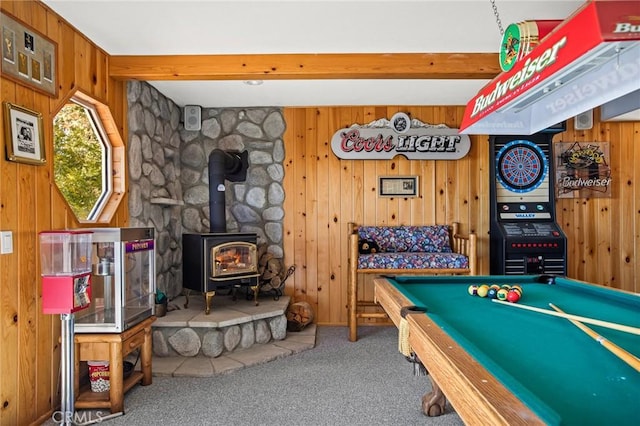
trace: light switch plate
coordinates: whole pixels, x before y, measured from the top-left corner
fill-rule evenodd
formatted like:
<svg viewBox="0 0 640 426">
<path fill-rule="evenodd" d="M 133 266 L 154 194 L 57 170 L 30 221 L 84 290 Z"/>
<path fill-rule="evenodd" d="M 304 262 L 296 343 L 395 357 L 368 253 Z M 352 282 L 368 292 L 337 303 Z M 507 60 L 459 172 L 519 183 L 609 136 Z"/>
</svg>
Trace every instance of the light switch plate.
<svg viewBox="0 0 640 426">
<path fill-rule="evenodd" d="M 13 242 L 12 231 L 0 231 L 0 254 L 9 254 L 13 253 Z"/>
</svg>

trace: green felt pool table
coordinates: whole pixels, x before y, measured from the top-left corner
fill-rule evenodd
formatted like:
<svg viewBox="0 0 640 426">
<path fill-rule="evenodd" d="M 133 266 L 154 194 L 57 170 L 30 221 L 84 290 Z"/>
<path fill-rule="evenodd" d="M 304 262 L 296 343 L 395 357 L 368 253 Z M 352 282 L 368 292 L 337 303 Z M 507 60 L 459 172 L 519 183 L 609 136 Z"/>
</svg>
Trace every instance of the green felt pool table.
<svg viewBox="0 0 640 426">
<path fill-rule="evenodd" d="M 434 390 L 423 397 L 423 411 L 429 415 L 442 414 L 446 397 L 466 424 L 496 424 L 637 425 L 640 420 L 640 372 L 620 359 L 567 319 L 496 303 L 487 298 L 469 295 L 468 286 L 474 284 L 521 285 L 523 292 L 519 304 L 551 310 L 549 303 L 555 304 L 566 313 L 640 328 L 640 295 L 564 278 L 528 275 L 524 276 L 485 276 L 389 277 L 375 279 L 375 298 L 397 326 L 408 326 L 410 347 L 429 372 Z M 585 324 L 598 334 L 636 357 L 640 357 L 640 335 L 595 325 Z M 406 306 L 414 306 L 427 312 L 410 312 L 402 321 L 400 311 Z"/>
</svg>

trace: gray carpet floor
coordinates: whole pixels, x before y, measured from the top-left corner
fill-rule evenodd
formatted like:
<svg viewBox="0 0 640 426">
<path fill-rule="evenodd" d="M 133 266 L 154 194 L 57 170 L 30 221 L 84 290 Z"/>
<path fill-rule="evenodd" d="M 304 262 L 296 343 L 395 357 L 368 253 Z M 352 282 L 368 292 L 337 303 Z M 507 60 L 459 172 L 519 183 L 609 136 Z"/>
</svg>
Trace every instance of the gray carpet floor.
<svg viewBox="0 0 640 426">
<path fill-rule="evenodd" d="M 347 341 L 348 328 L 320 326 L 317 330 L 316 348 L 263 364 L 250 367 L 225 375 L 206 378 L 154 377 L 152 386 L 135 386 L 125 397 L 125 415 L 103 422 L 110 425 L 389 425 L 462 425 L 463 423 L 449 405 L 444 415 L 430 418 L 421 413 L 421 398 L 430 388 L 429 377 L 413 375 L 413 366 L 398 352 L 397 329 L 393 327 L 359 327 L 359 340 L 354 343 Z"/>
</svg>

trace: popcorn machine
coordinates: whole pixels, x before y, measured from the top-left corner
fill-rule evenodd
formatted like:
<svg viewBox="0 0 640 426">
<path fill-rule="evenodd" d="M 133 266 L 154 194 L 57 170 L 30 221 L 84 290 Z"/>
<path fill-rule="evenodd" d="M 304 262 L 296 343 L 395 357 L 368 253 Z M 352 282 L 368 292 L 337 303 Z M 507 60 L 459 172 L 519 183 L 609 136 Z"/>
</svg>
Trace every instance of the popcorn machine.
<svg viewBox="0 0 640 426">
<path fill-rule="evenodd" d="M 155 276 L 155 244 L 153 228 L 91 228 L 93 234 L 91 263 L 92 301 L 91 306 L 76 316 L 75 333 L 120 333 L 154 315 L 156 283 Z"/>
</svg>

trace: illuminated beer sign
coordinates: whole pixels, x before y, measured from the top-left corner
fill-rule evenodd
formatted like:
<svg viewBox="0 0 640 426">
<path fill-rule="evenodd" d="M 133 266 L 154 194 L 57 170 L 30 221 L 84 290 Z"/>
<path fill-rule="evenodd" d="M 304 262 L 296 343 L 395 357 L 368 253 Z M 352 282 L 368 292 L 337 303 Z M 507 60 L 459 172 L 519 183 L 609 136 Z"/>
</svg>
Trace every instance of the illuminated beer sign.
<svg viewBox="0 0 640 426">
<path fill-rule="evenodd" d="M 411 160 L 454 160 L 462 158 L 470 151 L 470 136 L 458 134 L 457 129 L 452 129 L 443 125 L 435 126 L 425 124 L 417 120 L 410 120 L 405 113 L 399 113 L 394 115 L 390 121 L 382 119 L 363 126 L 356 125 L 338 130 L 333 136 L 331 142 L 332 150 L 337 157 L 344 159 L 391 159 L 398 155 L 402 155 Z"/>
</svg>

